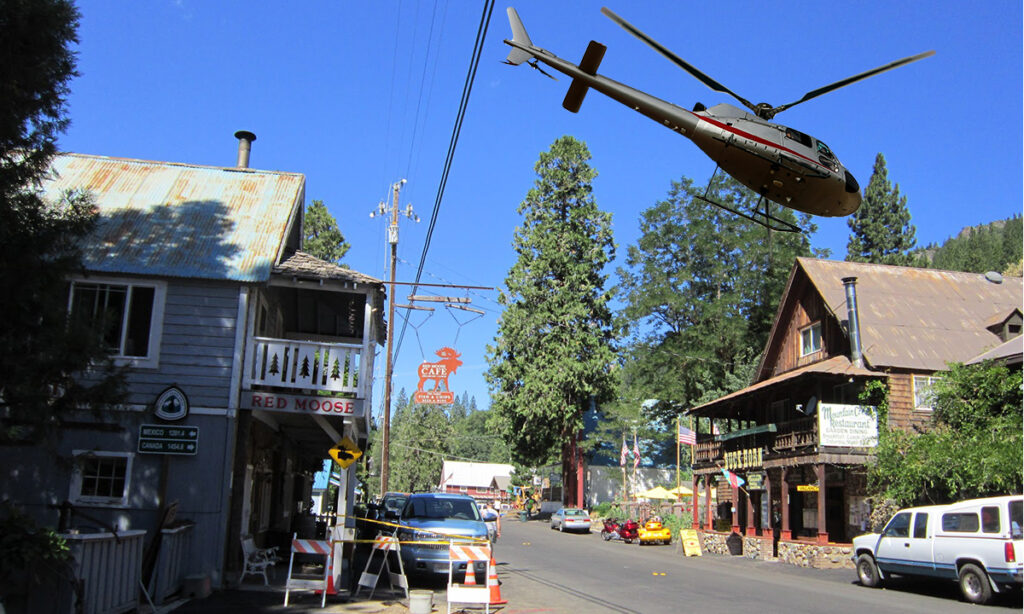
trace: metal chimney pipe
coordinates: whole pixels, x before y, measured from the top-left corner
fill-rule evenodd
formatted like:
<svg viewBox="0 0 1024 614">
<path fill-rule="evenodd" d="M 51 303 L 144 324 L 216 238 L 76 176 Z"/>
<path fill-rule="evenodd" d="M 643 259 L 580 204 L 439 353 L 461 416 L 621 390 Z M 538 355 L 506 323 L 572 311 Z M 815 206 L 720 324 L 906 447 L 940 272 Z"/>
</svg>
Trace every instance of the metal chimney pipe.
<svg viewBox="0 0 1024 614">
<path fill-rule="evenodd" d="M 851 349 L 851 361 L 856 367 L 864 368 L 864 363 L 863 359 L 859 323 L 859 312 L 857 303 L 856 282 L 858 277 L 847 277 L 842 279 L 845 289 L 848 313 L 848 332 Z"/>
<path fill-rule="evenodd" d="M 240 130 L 233 135 L 239 140 L 237 162 L 236 166 L 239 168 L 248 168 L 252 142 L 256 140 L 256 135 L 248 131 Z"/>
</svg>

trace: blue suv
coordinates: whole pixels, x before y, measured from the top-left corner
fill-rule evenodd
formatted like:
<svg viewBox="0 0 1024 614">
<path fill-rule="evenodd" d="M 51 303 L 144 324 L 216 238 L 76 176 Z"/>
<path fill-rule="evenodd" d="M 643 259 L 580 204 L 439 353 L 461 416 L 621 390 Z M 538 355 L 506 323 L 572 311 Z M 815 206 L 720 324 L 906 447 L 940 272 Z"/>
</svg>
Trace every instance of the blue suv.
<svg viewBox="0 0 1024 614">
<path fill-rule="evenodd" d="M 488 533 L 475 500 L 465 495 L 434 493 L 417 493 L 409 496 L 401 515 L 398 536 L 401 541 L 401 552 L 403 565 L 407 573 L 434 574 L 447 574 L 449 567 L 449 541 L 484 544 L 488 542 Z M 475 571 L 479 577 L 486 573 L 486 562 L 477 562 Z M 465 573 L 466 562 L 456 563 L 455 571 Z"/>
</svg>

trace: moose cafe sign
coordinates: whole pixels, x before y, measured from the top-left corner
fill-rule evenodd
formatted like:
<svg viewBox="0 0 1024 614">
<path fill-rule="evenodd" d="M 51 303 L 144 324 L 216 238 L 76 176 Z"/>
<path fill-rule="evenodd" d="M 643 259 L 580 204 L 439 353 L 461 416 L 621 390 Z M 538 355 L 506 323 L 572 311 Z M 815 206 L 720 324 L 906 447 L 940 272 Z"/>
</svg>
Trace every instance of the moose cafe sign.
<svg viewBox="0 0 1024 614">
<path fill-rule="evenodd" d="M 457 371 L 457 368 L 463 364 L 458 358 L 462 355 L 449 347 L 444 347 L 434 353 L 442 360 L 435 362 L 425 362 L 419 365 L 418 370 L 419 381 L 414 397 L 415 402 L 421 404 L 445 404 L 449 405 L 454 403 L 454 394 L 449 390 L 448 378 Z M 429 382 L 433 382 L 433 388 L 427 391 L 424 386 Z"/>
</svg>

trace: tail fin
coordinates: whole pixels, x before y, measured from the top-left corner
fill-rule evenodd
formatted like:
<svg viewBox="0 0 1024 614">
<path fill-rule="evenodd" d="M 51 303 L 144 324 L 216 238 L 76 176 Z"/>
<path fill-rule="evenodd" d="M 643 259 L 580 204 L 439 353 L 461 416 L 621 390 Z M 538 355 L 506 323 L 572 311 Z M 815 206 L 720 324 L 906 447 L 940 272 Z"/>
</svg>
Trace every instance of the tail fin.
<svg viewBox="0 0 1024 614">
<path fill-rule="evenodd" d="M 508 7 L 507 12 L 513 35 L 513 42 L 516 43 L 507 57 L 506 62 L 513 65 L 519 65 L 533 57 L 533 54 L 519 47 L 533 47 L 533 44 L 528 35 L 525 28 L 516 11 L 513 7 Z"/>
</svg>

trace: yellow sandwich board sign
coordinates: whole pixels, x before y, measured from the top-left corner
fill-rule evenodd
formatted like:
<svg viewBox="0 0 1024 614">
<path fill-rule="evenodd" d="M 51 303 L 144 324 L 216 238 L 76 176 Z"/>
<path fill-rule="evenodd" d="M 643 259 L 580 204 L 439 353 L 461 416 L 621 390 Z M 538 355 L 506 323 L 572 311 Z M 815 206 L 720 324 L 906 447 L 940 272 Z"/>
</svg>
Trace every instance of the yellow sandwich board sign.
<svg viewBox="0 0 1024 614">
<path fill-rule="evenodd" d="M 347 468 L 357 460 L 363 454 L 356 443 L 346 436 L 333 447 L 329 451 L 330 457 L 334 460 L 343 468 Z"/>
</svg>

